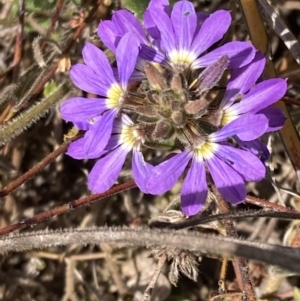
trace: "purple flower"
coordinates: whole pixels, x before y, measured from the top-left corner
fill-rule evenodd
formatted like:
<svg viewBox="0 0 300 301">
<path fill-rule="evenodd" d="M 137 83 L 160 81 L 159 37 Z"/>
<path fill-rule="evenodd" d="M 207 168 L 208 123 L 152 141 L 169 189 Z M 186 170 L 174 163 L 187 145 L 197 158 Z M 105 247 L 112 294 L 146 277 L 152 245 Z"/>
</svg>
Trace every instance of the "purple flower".
<svg viewBox="0 0 300 301">
<path fill-rule="evenodd" d="M 270 106 L 275 103 L 283 97 L 287 88 L 287 84 L 284 79 L 276 78 L 265 80 L 255 85 L 256 82 L 261 75 L 264 69 L 266 60 L 261 52 L 257 52 L 253 61 L 246 66 L 239 69 L 232 70 L 231 77 L 227 86 L 226 91 L 218 112 L 221 125 L 225 125 L 244 114 L 263 114 L 268 118 L 269 122 L 268 132 L 277 130 L 281 128 L 286 118 L 281 110 Z M 237 97 L 241 98 L 239 102 L 235 102 Z M 242 140 L 245 140 L 240 136 L 238 137 Z"/>
<path fill-rule="evenodd" d="M 111 136 L 113 123 L 121 107 L 122 103 L 126 97 L 129 80 L 134 70 L 139 50 L 137 45 L 135 35 L 127 33 L 121 39 L 116 50 L 116 57 L 118 69 L 118 81 L 116 78 L 107 58 L 104 53 L 92 44 L 87 43 L 83 50 L 83 56 L 85 64 L 77 64 L 71 69 L 70 76 L 77 87 L 84 91 L 102 96 L 97 98 L 89 98 L 79 97 L 71 98 L 62 105 L 60 109 L 61 115 L 64 120 L 73 122 L 75 126 L 82 130 L 88 130 L 81 142 L 84 152 L 84 158 L 97 158 L 102 152 Z M 99 139 L 99 133 L 101 133 L 101 139 Z"/>
<path fill-rule="evenodd" d="M 282 128 L 286 118 L 281 110 L 270 106 L 283 97 L 287 88 L 287 84 L 285 80 L 279 78 L 269 79 L 255 85 L 256 81 L 259 79 L 264 69 L 266 61 L 262 53 L 257 51 L 254 60 L 249 64 L 239 69 L 232 70 L 231 77 L 227 86 L 225 94 L 218 109 L 215 114 L 211 114 L 209 118 L 213 119 L 216 126 L 222 126 L 227 124 L 245 114 L 264 114 L 268 119 L 268 128 L 266 132 L 276 131 Z M 264 161 L 268 158 L 269 154 L 268 150 L 264 144 L 258 140 L 252 141 L 247 141 L 243 135 L 238 135 L 235 138 L 236 142 L 243 148 L 248 150 L 258 156 Z M 240 102 L 235 102 L 238 96 Z"/>
<path fill-rule="evenodd" d="M 264 133 L 268 127 L 268 119 L 262 114 L 243 116 L 233 121 L 218 131 L 208 136 L 206 140 L 200 144 L 185 150 L 178 154 L 154 167 L 151 171 L 147 186 L 145 190 L 152 194 L 163 194 L 172 188 L 176 183 L 190 162 L 191 162 L 181 190 L 181 206 L 184 213 L 188 216 L 194 215 L 200 211 L 206 201 L 207 193 L 206 168 L 207 168 L 216 186 L 224 198 L 229 202 L 236 204 L 243 202 L 246 195 L 245 181 L 258 181 L 264 178 L 265 174 L 265 166 L 256 156 L 247 151 L 236 148 L 227 143 L 227 138 L 237 134 L 241 135 L 246 134 L 250 140 L 254 140 Z"/>
<path fill-rule="evenodd" d="M 146 193 L 148 192 L 146 186 L 149 169 L 152 167 L 149 164 L 145 162 L 142 153 L 139 151 L 140 143 L 139 131 L 133 127 L 134 125 L 128 116 L 122 114 L 122 117 L 115 119 L 112 130 L 112 134 L 104 150 L 99 155 L 100 158 L 94 166 L 88 176 L 88 186 L 93 193 L 101 193 L 106 191 L 113 186 L 119 175 L 126 158 L 129 152 L 133 150 L 132 167 L 133 177 L 141 190 Z M 76 159 L 81 159 L 85 157 L 84 146 L 85 142 L 83 138 L 72 143 L 69 148 L 67 154 Z M 96 137 L 101 140 L 101 134 Z"/>
<path fill-rule="evenodd" d="M 111 50 L 115 50 L 121 37 L 127 32 L 135 32 L 142 47 L 140 55 L 144 59 L 168 65 L 177 70 L 182 71 L 190 68 L 194 70 L 211 65 L 221 57 L 225 55 L 229 56 L 229 68 L 239 68 L 249 63 L 253 58 L 255 53 L 254 49 L 249 43 L 236 41 L 231 42 L 207 52 L 210 47 L 221 40 L 231 24 L 231 17 L 229 11 L 219 10 L 209 16 L 202 14 L 197 14 L 192 3 L 185 0 L 175 3 L 172 10 L 167 1 L 156 0 L 152 0 L 149 5 L 147 10 L 144 15 L 144 25 L 151 38 L 149 42 L 140 23 L 132 14 L 125 10 L 117 11 L 113 16 L 112 21 L 105 21 L 101 22 L 98 29 L 98 33 L 101 39 Z"/>
<path fill-rule="evenodd" d="M 113 14 L 112 21 L 103 21 L 99 26 L 98 32 L 101 39 L 116 55 L 117 69 L 111 67 L 103 51 L 88 43 L 83 50 L 84 64 L 76 64 L 71 71 L 71 79 L 82 90 L 97 95 L 96 98 L 75 97 L 65 102 L 60 108 L 63 119 L 73 122 L 76 127 L 86 132 L 84 137 L 72 143 L 68 149 L 68 154 L 75 159 L 89 159 L 98 158 L 88 177 L 88 187 L 95 193 L 105 192 L 115 183 L 128 155 L 132 150 L 132 173 L 137 186 L 145 193 L 157 195 L 165 193 L 173 187 L 183 173 L 185 177 L 181 191 L 182 211 L 189 216 L 198 213 L 206 200 L 209 183 L 213 182 L 225 199 L 234 204 L 242 203 L 246 195 L 245 181 L 260 181 L 265 175 L 265 166 L 259 158 L 264 159 L 268 156 L 267 148 L 257 139 L 264 133 L 280 129 L 283 125 L 285 118 L 281 110 L 270 107 L 286 93 L 287 83 L 281 79 L 271 79 L 257 83 L 265 65 L 265 58 L 248 43 L 236 41 L 217 47 L 216 43 L 221 41 L 231 23 L 231 17 L 228 11 L 220 10 L 210 15 L 196 13 L 192 3 L 185 0 L 177 2 L 172 8 L 167 0 L 152 0 L 144 16 L 144 28 L 134 15 L 124 9 Z M 176 152 L 172 157 L 155 166 L 144 161 L 142 151 L 145 147 L 155 149 L 168 149 Z M 231 76 L 220 104 L 211 91 L 223 76 L 226 69 L 231 69 Z M 187 72 L 205 67 L 199 72 Z"/>
</svg>

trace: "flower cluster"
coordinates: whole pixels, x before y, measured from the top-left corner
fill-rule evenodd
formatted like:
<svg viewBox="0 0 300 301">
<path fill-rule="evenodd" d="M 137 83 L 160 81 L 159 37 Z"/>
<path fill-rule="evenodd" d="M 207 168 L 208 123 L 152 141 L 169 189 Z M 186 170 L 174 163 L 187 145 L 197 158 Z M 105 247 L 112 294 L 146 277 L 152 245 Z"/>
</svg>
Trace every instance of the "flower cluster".
<svg viewBox="0 0 300 301">
<path fill-rule="evenodd" d="M 196 12 L 191 2 L 185 0 L 177 2 L 172 8 L 166 0 L 152 0 L 144 14 L 143 26 L 135 16 L 126 10 L 116 11 L 111 20 L 101 22 L 98 29 L 99 36 L 105 45 L 115 53 L 117 67 L 112 67 L 104 53 L 95 46 L 87 42 L 83 50 L 84 63 L 73 66 L 70 73 L 74 84 L 84 91 L 95 94 L 96 98 L 75 97 L 65 102 L 60 109 L 62 118 L 73 123 L 79 129 L 85 131 L 84 137 L 72 143 L 67 152 L 75 159 L 99 159 L 88 176 L 88 187 L 95 193 L 104 192 L 115 183 L 128 154 L 132 151 L 132 172 L 137 185 L 143 192 L 156 195 L 165 193 L 172 188 L 181 176 L 185 177 L 181 192 L 182 211 L 189 216 L 200 211 L 207 197 L 208 183 L 213 183 L 226 200 L 234 204 L 243 202 L 246 195 L 245 181 L 260 181 L 266 175 L 263 159 L 267 157 L 268 151 L 258 138 L 265 133 L 280 129 L 283 125 L 285 118 L 281 110 L 270 107 L 286 93 L 286 82 L 280 78 L 259 81 L 265 66 L 265 58 L 247 42 L 232 41 L 218 46 L 230 25 L 231 17 L 228 11 L 220 10 L 210 15 Z M 155 165 L 145 162 L 142 152 L 146 148 L 166 150 L 167 158 Z M 227 81 L 225 93 L 217 84 L 221 81 Z"/>
</svg>

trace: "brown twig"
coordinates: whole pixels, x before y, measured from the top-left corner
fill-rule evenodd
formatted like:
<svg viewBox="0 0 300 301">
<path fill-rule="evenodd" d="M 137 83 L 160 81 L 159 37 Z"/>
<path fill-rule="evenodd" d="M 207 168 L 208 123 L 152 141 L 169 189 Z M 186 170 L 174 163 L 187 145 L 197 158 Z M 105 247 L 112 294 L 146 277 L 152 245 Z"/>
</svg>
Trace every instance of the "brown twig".
<svg viewBox="0 0 300 301">
<path fill-rule="evenodd" d="M 85 27 L 91 20 L 99 5 L 101 4 L 102 0 L 98 0 L 96 5 L 93 6 L 88 15 L 85 19 L 80 25 L 77 29 L 73 36 L 71 40 L 63 51 L 61 57 L 63 57 L 67 54 L 68 54 L 71 49 L 76 41 L 78 39 Z M 31 95 L 31 99 L 35 97 L 40 93 L 44 86 L 51 78 L 57 69 L 58 68 L 59 60 L 54 63 L 52 67 L 37 86 L 36 86 Z"/>
<path fill-rule="evenodd" d="M 269 244 L 253 242 L 229 237 L 217 236 L 192 231 L 184 233 L 167 230 L 150 229 L 143 227 L 138 228 L 118 227 L 93 227 L 84 229 L 76 229 L 72 228 L 68 229 L 51 231 L 47 230 L 14 234 L 6 237 L 0 238 L 0 254 L 6 254 L 9 252 L 20 252 L 28 250 L 63 246 L 73 244 L 84 246 L 91 244 L 112 243 L 121 247 L 128 246 L 144 246 L 148 247 L 155 246 L 170 247 L 187 250 L 194 252 L 201 252 L 218 255 L 224 257 L 240 256 L 269 264 L 278 266 L 293 272 L 299 273 L 300 268 L 299 249 L 295 248 Z M 245 298 L 244 300 L 250 301 Z"/>
<path fill-rule="evenodd" d="M 62 9 L 64 4 L 64 0 L 59 0 L 56 6 L 56 10 L 52 18 L 51 23 L 51 24 L 48 29 L 46 35 L 46 37 L 49 37 L 52 32 L 53 31 L 58 20 Z"/>
<path fill-rule="evenodd" d="M 20 64 L 22 52 L 22 43 L 24 28 L 25 5 L 25 0 L 19 0 L 18 17 L 18 26 L 17 30 L 18 30 L 16 37 L 15 47 L 13 63 L 13 74 L 12 79 L 14 83 L 17 82 L 19 76 L 20 68 Z"/>
<path fill-rule="evenodd" d="M 266 55 L 268 54 L 269 46 L 267 34 L 265 29 L 261 15 L 261 11 L 258 5 L 258 1 L 250 0 L 239 0 L 241 8 L 245 17 L 248 27 L 251 40 L 254 46 L 259 50 Z M 280 136 L 285 147 L 287 153 L 296 172 L 298 178 L 300 181 L 300 147 L 299 136 L 292 120 L 287 109 L 285 102 L 280 101 L 275 104 L 275 107 L 280 108 L 284 113 L 287 118 L 285 122 L 284 126 L 280 131 Z M 266 74 L 267 78 L 272 78 L 277 77 L 276 71 L 274 66 L 272 62 L 268 59 L 266 69 Z"/>
<path fill-rule="evenodd" d="M 255 210 L 239 211 L 235 211 L 227 213 L 204 215 L 200 214 L 189 218 L 181 222 L 174 223 L 163 221 L 151 221 L 150 226 L 152 228 L 164 228 L 178 230 L 198 226 L 198 225 L 210 223 L 216 221 L 227 220 L 225 219 L 235 220 L 249 218 L 257 218 L 262 217 L 273 218 L 277 218 L 287 220 L 300 220 L 300 212 L 292 209 L 287 209 L 290 211 L 280 211 L 276 210 Z"/>
<path fill-rule="evenodd" d="M 21 221 L 16 223 L 0 229 L 0 236 L 6 235 L 6 234 L 38 224 L 47 220 L 50 218 L 69 212 L 75 209 L 92 203 L 99 200 L 103 199 L 120 192 L 136 187 L 135 181 L 130 181 L 125 183 L 113 186 L 113 187 L 104 193 L 90 195 L 74 201 L 72 201 L 61 206 L 54 208 L 50 210 L 33 216 L 33 217 L 25 219 Z"/>
<path fill-rule="evenodd" d="M 257 299 L 253 286 L 250 279 L 249 272 L 249 268 L 247 262 L 244 258 L 240 257 L 233 257 L 233 265 L 240 289 L 242 290 L 245 300 L 250 301 L 256 301 Z M 217 199 L 219 209 L 221 213 L 228 213 L 229 211 L 228 205 L 219 192 L 215 187 L 214 192 Z M 234 238 L 239 238 L 233 224 L 232 220 L 224 220 L 224 224 L 226 231 L 227 236 Z"/>
<path fill-rule="evenodd" d="M 151 297 L 157 281 L 160 274 L 166 261 L 167 261 L 167 257 L 166 254 L 162 254 L 158 260 L 154 273 L 154 274 L 151 279 L 151 280 L 146 289 L 144 292 L 142 301 L 146 301 L 150 300 Z"/>
<path fill-rule="evenodd" d="M 42 169 L 53 161 L 66 150 L 71 141 L 67 141 L 69 142 L 65 142 L 62 144 L 56 149 L 48 155 L 41 161 L 38 163 L 32 168 L 28 170 L 28 171 L 18 178 L 5 187 L 1 192 L 0 190 L 0 197 L 4 197 L 8 195 L 8 194 L 12 192 L 26 182 L 31 178 L 41 171 Z"/>
<path fill-rule="evenodd" d="M 268 208 L 272 209 L 276 211 L 285 212 L 289 212 L 293 213 L 298 212 L 294 209 L 289 208 L 273 203 L 272 203 L 266 200 L 261 199 L 248 195 L 247 195 L 245 199 L 245 202 L 251 204 L 256 205 L 263 208 Z"/>
<path fill-rule="evenodd" d="M 299 99 L 295 99 L 290 97 L 284 97 L 282 100 L 283 102 L 298 106 L 300 107 L 300 101 Z"/>
</svg>

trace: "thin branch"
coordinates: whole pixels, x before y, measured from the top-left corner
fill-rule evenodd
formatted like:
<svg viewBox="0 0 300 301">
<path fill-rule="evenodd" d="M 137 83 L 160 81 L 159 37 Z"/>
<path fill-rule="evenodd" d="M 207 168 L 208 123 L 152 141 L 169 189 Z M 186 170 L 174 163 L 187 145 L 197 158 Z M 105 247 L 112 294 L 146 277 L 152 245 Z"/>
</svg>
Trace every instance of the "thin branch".
<svg viewBox="0 0 300 301">
<path fill-rule="evenodd" d="M 232 212 L 217 214 L 206 216 L 198 215 L 190 218 L 182 222 L 176 223 L 163 222 L 159 221 L 154 221 L 150 223 L 150 227 L 155 228 L 165 228 L 178 230 L 191 227 L 195 227 L 195 226 L 215 221 L 226 220 L 226 219 L 235 220 L 247 218 L 254 218 L 263 217 L 276 218 L 288 220 L 300 220 L 300 212 L 294 210 L 290 212 L 280 212 L 272 210 L 268 210 L 266 211 L 262 210 L 256 211 L 258 210 L 250 210 L 246 211 L 242 211 Z"/>
<path fill-rule="evenodd" d="M 154 275 L 153 275 L 149 284 L 144 292 L 142 301 L 149 301 L 151 297 L 157 281 L 160 274 L 165 263 L 167 259 L 167 258 L 166 254 L 162 254 L 160 258 L 158 260 L 155 270 Z"/>
<path fill-rule="evenodd" d="M 16 83 L 18 79 L 20 70 L 20 64 L 22 53 L 22 44 L 24 29 L 25 6 L 25 0 L 19 0 L 18 15 L 18 26 L 17 30 L 18 30 L 16 37 L 15 49 L 14 53 L 13 64 L 13 82 Z"/>
<path fill-rule="evenodd" d="M 242 257 L 238 256 L 233 258 L 233 261 L 232 261 L 234 269 L 240 288 L 244 295 L 246 300 L 251 301 L 256 301 L 257 299 L 255 291 L 249 275 L 249 267 L 247 261 Z M 214 192 L 217 199 L 218 206 L 220 210 L 220 212 L 225 213 L 229 213 L 229 209 L 228 204 L 223 198 L 219 192 L 215 187 Z M 226 230 L 226 235 L 235 238 L 239 238 L 233 224 L 232 220 L 228 219 L 224 221 L 224 225 Z"/>
<path fill-rule="evenodd" d="M 258 1 L 248 0 L 239 0 L 240 5 L 239 5 L 245 17 L 248 27 L 251 40 L 255 48 L 259 50 L 264 54 L 267 55 L 269 47 L 268 44 L 268 39 L 261 15 L 261 10 L 258 6 Z M 288 110 L 285 103 L 279 100 L 274 106 L 281 109 L 284 113 L 287 119 L 286 120 L 284 126 L 280 131 L 280 136 L 286 151 L 297 174 L 298 180 L 300 180 L 300 145 L 299 136 L 297 131 L 291 118 Z M 274 65 L 269 59 L 266 66 L 266 74 L 267 78 L 272 78 L 277 77 L 276 71 Z"/>
<path fill-rule="evenodd" d="M 61 57 L 63 57 L 67 54 L 68 54 L 72 47 L 83 31 L 85 27 L 91 20 L 93 16 L 97 10 L 99 5 L 101 4 L 102 0 L 98 0 L 97 2 L 90 11 L 88 15 L 85 19 L 80 25 L 77 29 L 72 38 L 63 51 Z M 32 99 L 36 97 L 42 90 L 44 86 L 51 78 L 54 74 L 58 67 L 59 61 L 59 60 L 53 64 L 52 68 L 50 68 L 49 72 L 45 75 L 42 81 L 37 85 L 32 93 L 31 97 Z"/>
<path fill-rule="evenodd" d="M 56 24 L 58 20 L 62 9 L 64 4 L 64 0 L 59 0 L 56 6 L 56 10 L 52 18 L 51 23 L 51 24 L 48 29 L 46 35 L 46 37 L 49 37 L 54 29 Z"/>
<path fill-rule="evenodd" d="M 289 103 L 300 107 L 300 101 L 299 99 L 295 99 L 290 97 L 285 97 L 281 100 L 287 103 Z M 299 69 L 297 69 L 298 71 L 299 73 Z"/>
<path fill-rule="evenodd" d="M 104 193 L 90 195 L 86 197 L 70 202 L 58 207 L 56 207 L 48 211 L 35 215 L 31 218 L 27 218 L 21 221 L 16 223 L 0 229 L 0 236 L 2 236 L 15 231 L 36 225 L 49 219 L 50 218 L 69 212 L 75 209 L 86 205 L 91 204 L 96 201 L 101 200 L 117 193 L 136 187 L 135 181 L 130 181 L 125 183 L 113 186 L 113 187 Z"/>
<path fill-rule="evenodd" d="M 112 243 L 117 244 L 121 247 L 128 246 L 142 246 L 149 247 L 153 246 L 170 247 L 181 249 L 225 256 L 242 256 L 246 258 L 256 260 L 281 267 L 294 272 L 299 273 L 300 269 L 300 250 L 296 248 L 244 241 L 239 239 L 209 235 L 197 232 L 180 233 L 173 230 L 163 230 L 143 228 L 109 227 L 95 227 L 84 229 L 69 229 L 53 231 L 46 230 L 13 235 L 6 237 L 0 239 L 0 254 L 5 254 L 9 252 L 19 252 L 28 250 L 62 246 L 73 244 L 80 245 L 107 243 Z"/>
<path fill-rule="evenodd" d="M 245 202 L 251 204 L 261 207 L 265 208 L 269 208 L 280 212 L 298 212 L 293 209 L 288 208 L 274 203 L 269 202 L 269 201 L 258 198 L 248 195 L 247 195 L 245 199 Z"/>
</svg>

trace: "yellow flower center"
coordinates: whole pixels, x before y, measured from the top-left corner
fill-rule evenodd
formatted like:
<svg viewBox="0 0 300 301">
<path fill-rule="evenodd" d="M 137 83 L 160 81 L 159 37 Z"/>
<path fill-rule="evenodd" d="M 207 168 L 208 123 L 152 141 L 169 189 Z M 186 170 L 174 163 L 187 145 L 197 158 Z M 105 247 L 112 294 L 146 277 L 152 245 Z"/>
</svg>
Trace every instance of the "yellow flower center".
<svg viewBox="0 0 300 301">
<path fill-rule="evenodd" d="M 114 83 L 109 89 L 107 93 L 107 98 L 106 103 L 109 109 L 120 107 L 119 106 L 120 104 L 124 95 L 124 92 L 120 85 L 118 83 Z"/>
</svg>

